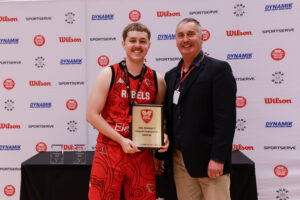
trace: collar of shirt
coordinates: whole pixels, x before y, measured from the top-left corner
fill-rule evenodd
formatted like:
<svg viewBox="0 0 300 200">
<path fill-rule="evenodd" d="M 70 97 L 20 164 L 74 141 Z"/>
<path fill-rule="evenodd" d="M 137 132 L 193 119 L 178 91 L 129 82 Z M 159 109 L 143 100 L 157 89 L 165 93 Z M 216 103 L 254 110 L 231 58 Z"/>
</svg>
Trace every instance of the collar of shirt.
<svg viewBox="0 0 300 200">
<path fill-rule="evenodd" d="M 191 66 L 189 66 L 189 70 L 192 66 L 200 67 L 201 61 L 201 59 L 203 55 L 203 51 L 201 51 L 197 56 L 193 62 Z M 176 72 L 179 74 L 181 73 L 181 69 L 183 61 L 183 59 L 181 59 L 176 68 Z M 203 61 L 204 63 L 205 58 Z"/>
</svg>

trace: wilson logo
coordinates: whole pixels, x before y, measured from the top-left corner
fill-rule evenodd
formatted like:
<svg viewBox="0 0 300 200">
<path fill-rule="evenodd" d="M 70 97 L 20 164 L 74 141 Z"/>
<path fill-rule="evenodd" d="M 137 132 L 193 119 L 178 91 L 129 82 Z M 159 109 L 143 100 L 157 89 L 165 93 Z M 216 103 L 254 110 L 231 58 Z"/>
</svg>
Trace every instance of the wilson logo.
<svg viewBox="0 0 300 200">
<path fill-rule="evenodd" d="M 176 12 L 164 11 L 157 11 L 157 17 L 168 17 L 181 16 L 180 12 Z"/>
<path fill-rule="evenodd" d="M 0 123 L 0 129 L 21 129 L 21 126 L 18 124 L 3 123 Z"/>
<path fill-rule="evenodd" d="M 265 98 L 265 103 L 268 104 L 292 104 L 292 100 L 290 99 L 286 99 L 272 98 Z"/>
<path fill-rule="evenodd" d="M 240 144 L 237 145 L 233 144 L 232 149 L 233 150 L 254 150 L 254 146 L 244 146 Z"/>
<path fill-rule="evenodd" d="M 252 35 L 252 31 L 247 31 L 233 30 L 228 30 L 227 32 L 226 30 L 226 34 L 228 37 L 239 36 L 250 36 Z"/>
<path fill-rule="evenodd" d="M 43 82 L 39 80 L 40 81 L 29 81 L 29 85 L 32 86 L 51 86 L 51 82 Z"/>
<path fill-rule="evenodd" d="M 18 18 L 14 17 L 11 18 L 7 16 L 0 16 L 0 22 L 18 22 Z"/>
<path fill-rule="evenodd" d="M 70 37 L 59 37 L 59 42 L 62 43 L 81 43 L 82 41 L 82 39 L 80 38 L 73 38 L 69 36 Z"/>
<path fill-rule="evenodd" d="M 113 20 L 114 18 L 114 14 L 106 14 L 98 15 L 94 14 L 96 15 L 92 15 L 91 20 Z"/>
<path fill-rule="evenodd" d="M 281 10 L 285 10 L 292 9 L 293 5 L 293 3 L 287 3 L 285 4 L 276 4 L 266 5 L 265 7 L 265 11 L 272 11 Z"/>
</svg>

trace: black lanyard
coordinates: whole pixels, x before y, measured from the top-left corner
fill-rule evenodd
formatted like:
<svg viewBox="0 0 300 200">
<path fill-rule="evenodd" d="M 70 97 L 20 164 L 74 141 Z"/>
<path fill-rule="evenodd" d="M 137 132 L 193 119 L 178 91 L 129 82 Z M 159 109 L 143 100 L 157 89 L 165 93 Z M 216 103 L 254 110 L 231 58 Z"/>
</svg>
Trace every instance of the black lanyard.
<svg viewBox="0 0 300 200">
<path fill-rule="evenodd" d="M 141 85 L 144 78 L 144 76 L 146 71 L 146 67 L 144 64 L 141 72 L 141 75 L 139 80 L 138 87 L 136 93 L 135 98 L 133 99 L 131 99 L 131 94 L 129 78 L 129 74 L 126 64 L 124 68 L 125 76 L 125 80 L 127 92 L 127 94 L 129 102 L 130 109 L 129 114 L 130 116 L 132 113 L 132 107 L 134 103 L 134 100 L 137 96 Z"/>
</svg>

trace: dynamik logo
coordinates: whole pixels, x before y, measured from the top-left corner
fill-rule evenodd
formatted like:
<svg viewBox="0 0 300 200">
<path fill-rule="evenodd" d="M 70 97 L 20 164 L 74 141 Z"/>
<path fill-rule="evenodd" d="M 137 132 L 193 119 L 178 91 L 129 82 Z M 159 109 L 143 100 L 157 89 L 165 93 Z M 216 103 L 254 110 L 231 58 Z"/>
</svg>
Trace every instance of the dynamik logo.
<svg viewBox="0 0 300 200">
<path fill-rule="evenodd" d="M 8 185 L 6 186 L 5 186 L 4 190 L 4 194 L 9 197 L 14 195 L 15 193 L 15 187 L 12 185 Z"/>
<path fill-rule="evenodd" d="M 78 65 L 82 64 L 82 59 L 61 59 L 60 61 L 60 65 Z"/>
<path fill-rule="evenodd" d="M 18 22 L 18 18 L 14 17 L 2 16 L 0 16 L 0 22 Z"/>
<path fill-rule="evenodd" d="M 292 100 L 290 99 L 286 99 L 272 98 L 263 98 L 265 99 L 265 103 L 268 104 L 292 104 Z"/>
<path fill-rule="evenodd" d="M 91 16 L 91 20 L 113 20 L 114 18 L 114 14 L 94 14 Z"/>
<path fill-rule="evenodd" d="M 5 81 L 4 79 L 3 86 L 8 90 L 10 90 L 14 88 L 15 84 L 15 83 L 13 79 L 6 79 Z"/>
<path fill-rule="evenodd" d="M 4 109 L 8 111 L 10 111 L 14 110 L 14 103 L 16 103 L 12 100 L 10 98 L 8 101 L 7 99 L 4 103 L 5 105 Z"/>
<path fill-rule="evenodd" d="M 75 14 L 73 12 L 69 12 L 65 14 L 65 18 L 66 16 L 65 22 L 69 24 L 73 24 L 75 21 Z"/>
<path fill-rule="evenodd" d="M 276 84 L 280 84 L 285 80 L 283 79 L 284 73 L 280 72 L 276 72 L 272 74 L 273 77 L 272 82 L 274 82 Z"/>
<path fill-rule="evenodd" d="M 77 109 L 78 105 L 77 101 L 74 99 L 69 99 L 66 103 L 66 105 L 67 109 L 72 111 Z"/>
<path fill-rule="evenodd" d="M 234 12 L 233 13 L 234 15 L 240 17 L 238 16 L 243 16 L 245 13 L 245 5 L 241 4 L 236 4 L 234 7 Z"/>
<path fill-rule="evenodd" d="M 157 38 L 159 40 L 175 40 L 176 38 L 176 34 L 159 34 Z"/>
<path fill-rule="evenodd" d="M 246 106 L 247 102 L 246 98 L 242 96 L 237 96 L 236 99 L 236 107 L 238 108 L 242 108 Z"/>
<path fill-rule="evenodd" d="M 276 199 L 281 200 L 288 200 L 289 198 L 288 193 L 290 192 L 286 189 L 284 188 L 280 188 L 277 190 L 276 191 L 277 194 Z"/>
<path fill-rule="evenodd" d="M 157 17 L 170 17 L 177 16 L 181 16 L 180 12 L 176 12 L 164 11 L 157 11 Z"/>
<path fill-rule="evenodd" d="M 70 121 L 66 124 L 68 125 L 67 130 L 70 132 L 75 132 L 77 129 L 76 124 L 77 126 L 77 122 L 73 120 Z"/>
<path fill-rule="evenodd" d="M 266 5 L 265 7 L 265 11 L 272 11 L 281 10 L 285 10 L 292 9 L 293 3 L 287 3 L 283 4 L 276 4 Z"/>
<path fill-rule="evenodd" d="M 140 20 L 141 18 L 141 13 L 137 10 L 134 10 L 130 11 L 129 15 L 129 19 L 134 22 L 136 22 Z"/>
<path fill-rule="evenodd" d="M 236 77 L 235 80 L 238 81 L 254 81 L 255 79 L 255 77 Z"/>
<path fill-rule="evenodd" d="M 206 41 L 210 39 L 210 32 L 208 30 L 204 29 L 202 30 L 203 40 L 204 41 Z"/>
<path fill-rule="evenodd" d="M 239 131 L 244 131 L 246 128 L 246 121 L 243 119 L 237 119 L 236 124 L 236 130 Z"/>
<path fill-rule="evenodd" d="M 52 107 L 52 103 L 50 102 L 33 102 L 31 103 L 30 104 L 30 108 L 51 108 Z"/>
<path fill-rule="evenodd" d="M 44 63 L 45 59 L 44 57 L 36 57 L 35 59 L 36 63 L 35 61 L 35 66 L 38 68 L 43 68 L 45 65 L 45 61 Z"/>
<path fill-rule="evenodd" d="M 140 111 L 141 115 L 142 118 L 145 123 L 149 123 L 152 119 L 153 115 L 153 110 L 148 109 L 144 109 Z"/>
<path fill-rule="evenodd" d="M 226 34 L 228 37 L 239 36 L 249 36 L 253 35 L 252 32 L 253 31 L 247 31 L 233 30 L 228 30 L 227 32 L 226 30 Z"/>
<path fill-rule="evenodd" d="M 40 142 L 36 144 L 36 150 L 38 153 L 43 151 L 47 151 L 47 146 L 44 142 Z"/>
<path fill-rule="evenodd" d="M 34 44 L 39 47 L 44 45 L 45 43 L 45 37 L 42 35 L 36 35 L 34 38 Z"/>
<path fill-rule="evenodd" d="M 276 165 L 278 166 L 274 167 L 274 173 L 277 177 L 282 178 L 287 176 L 288 174 L 288 168 L 286 166 L 282 165 Z"/>
<path fill-rule="evenodd" d="M 29 86 L 51 86 L 51 82 L 43 82 L 39 80 L 37 81 L 29 81 Z"/>
<path fill-rule="evenodd" d="M 82 39 L 80 38 L 73 38 L 69 36 L 70 37 L 59 37 L 59 42 L 62 43 L 81 43 L 82 41 Z"/>
<path fill-rule="evenodd" d="M 104 67 L 108 66 L 109 64 L 109 59 L 106 55 L 102 55 L 98 58 L 98 62 L 99 66 Z"/>
<path fill-rule="evenodd" d="M 19 39 L 17 38 L 0 38 L 0 44 L 18 44 L 19 43 Z"/>
<path fill-rule="evenodd" d="M 21 149 L 21 145 L 0 145 L 0 151 L 20 151 Z"/>
<path fill-rule="evenodd" d="M 237 145 L 233 144 L 232 150 L 254 150 L 254 146 L 244 146 L 240 144 Z"/>
<path fill-rule="evenodd" d="M 285 52 L 284 50 L 280 48 L 275 48 L 277 49 L 272 50 L 271 55 L 272 59 L 276 61 L 282 60 L 285 56 Z"/>
<path fill-rule="evenodd" d="M 18 124 L 3 123 L 0 123 L 0 129 L 21 129 L 21 126 Z"/>
<path fill-rule="evenodd" d="M 242 59 L 240 60 L 248 59 L 252 59 L 253 53 L 233 53 L 231 54 L 227 54 L 227 60 L 237 60 Z"/>
<path fill-rule="evenodd" d="M 218 10 L 208 10 L 204 11 L 190 11 L 189 14 L 192 15 L 198 15 L 213 14 L 218 14 Z"/>
<path fill-rule="evenodd" d="M 265 127 L 268 128 L 291 128 L 293 126 L 293 122 L 289 121 L 284 121 L 286 122 L 282 121 L 283 122 L 279 121 L 277 122 L 266 122 L 266 123 Z"/>
</svg>

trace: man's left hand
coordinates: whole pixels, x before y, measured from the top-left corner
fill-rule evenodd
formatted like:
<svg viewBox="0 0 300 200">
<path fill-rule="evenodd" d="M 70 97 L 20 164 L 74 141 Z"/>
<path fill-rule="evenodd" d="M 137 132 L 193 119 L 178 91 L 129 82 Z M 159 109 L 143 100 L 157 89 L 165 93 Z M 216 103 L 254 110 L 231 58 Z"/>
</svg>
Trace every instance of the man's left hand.
<svg viewBox="0 0 300 200">
<path fill-rule="evenodd" d="M 223 171 L 224 165 L 225 164 L 212 160 L 211 159 L 208 165 L 208 177 L 211 178 L 218 178 L 218 177 L 223 175 Z"/>
</svg>

